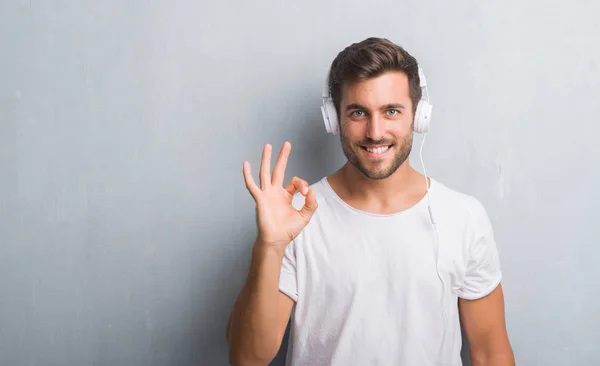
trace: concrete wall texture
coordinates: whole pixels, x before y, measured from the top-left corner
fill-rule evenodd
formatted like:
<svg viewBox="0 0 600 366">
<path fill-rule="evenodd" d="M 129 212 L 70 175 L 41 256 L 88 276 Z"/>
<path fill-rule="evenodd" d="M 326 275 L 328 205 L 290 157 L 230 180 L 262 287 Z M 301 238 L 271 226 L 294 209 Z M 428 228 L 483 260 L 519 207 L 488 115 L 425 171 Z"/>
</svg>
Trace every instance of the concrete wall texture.
<svg viewBox="0 0 600 366">
<path fill-rule="evenodd" d="M 503 267 L 507 322 L 518 365 L 590 366 L 600 363 L 600 228 L 597 209 L 600 203 L 598 97 L 600 82 L 599 3 L 581 0 L 548 3 L 540 0 L 489 2 L 402 1 L 370 0 L 281 2 L 189 1 L 6 1 L 0 3 L 0 365 L 227 365 L 225 322 L 246 273 L 254 232 L 254 203 L 243 185 L 242 163 L 246 158 L 257 168 L 264 142 L 278 147 L 287 139 L 294 145 L 287 176 L 298 175 L 313 183 L 345 162 L 337 137 L 326 135 L 319 111 L 321 87 L 329 63 L 342 48 L 370 36 L 388 37 L 413 53 L 426 71 L 434 112 L 423 154 L 429 174 L 451 187 L 481 199 L 494 225 Z"/>
</svg>

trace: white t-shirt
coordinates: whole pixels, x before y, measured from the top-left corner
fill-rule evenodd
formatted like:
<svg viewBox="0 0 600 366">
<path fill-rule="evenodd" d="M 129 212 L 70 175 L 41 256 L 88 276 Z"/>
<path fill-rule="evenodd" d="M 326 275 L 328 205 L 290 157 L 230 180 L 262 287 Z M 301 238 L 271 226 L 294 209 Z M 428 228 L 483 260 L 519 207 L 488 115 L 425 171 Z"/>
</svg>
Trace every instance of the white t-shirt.
<svg viewBox="0 0 600 366">
<path fill-rule="evenodd" d="M 439 233 L 439 272 L 445 284 L 441 282 L 436 265 L 437 236 L 429 215 L 426 196 L 414 206 L 400 213 L 381 215 L 359 211 L 346 204 L 324 178 L 313 185 L 319 206 L 308 225 L 294 241 L 287 246 L 280 276 L 279 289 L 295 301 L 287 357 L 287 366 L 333 366 L 370 365 L 417 366 L 461 365 L 460 352 L 462 342 L 457 304 L 458 298 L 475 299 L 486 296 L 496 288 L 502 276 L 492 228 L 484 207 L 475 198 L 455 191 L 432 179 L 430 191 L 431 210 Z M 292 204 L 299 209 L 304 203 L 304 196 L 296 195 Z"/>
</svg>

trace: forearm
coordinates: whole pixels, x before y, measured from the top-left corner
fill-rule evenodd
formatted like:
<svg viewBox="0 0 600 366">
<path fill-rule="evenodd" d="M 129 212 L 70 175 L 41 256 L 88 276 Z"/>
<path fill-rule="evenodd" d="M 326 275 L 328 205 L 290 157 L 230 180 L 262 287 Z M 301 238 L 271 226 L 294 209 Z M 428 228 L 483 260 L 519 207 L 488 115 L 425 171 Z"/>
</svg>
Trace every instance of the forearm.
<svg viewBox="0 0 600 366">
<path fill-rule="evenodd" d="M 267 365 L 275 356 L 279 347 L 277 320 L 279 288 L 279 277 L 283 255 L 274 250 L 267 248 L 259 243 L 255 243 L 253 250 L 249 272 L 246 281 L 233 309 L 231 316 L 228 337 L 230 348 L 230 357 L 233 365 Z"/>
</svg>

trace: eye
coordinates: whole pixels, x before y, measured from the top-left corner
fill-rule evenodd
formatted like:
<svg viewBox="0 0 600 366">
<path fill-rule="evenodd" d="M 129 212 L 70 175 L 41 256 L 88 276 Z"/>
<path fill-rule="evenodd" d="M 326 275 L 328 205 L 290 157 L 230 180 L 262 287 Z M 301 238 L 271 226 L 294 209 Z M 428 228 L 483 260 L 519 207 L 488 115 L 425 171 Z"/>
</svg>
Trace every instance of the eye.
<svg viewBox="0 0 600 366">
<path fill-rule="evenodd" d="M 398 110 L 396 109 L 393 109 L 386 111 L 390 116 L 395 116 L 400 114 L 402 113 Z"/>
<path fill-rule="evenodd" d="M 360 110 L 356 110 L 351 113 L 351 117 L 361 117 L 365 115 L 364 111 Z"/>
</svg>

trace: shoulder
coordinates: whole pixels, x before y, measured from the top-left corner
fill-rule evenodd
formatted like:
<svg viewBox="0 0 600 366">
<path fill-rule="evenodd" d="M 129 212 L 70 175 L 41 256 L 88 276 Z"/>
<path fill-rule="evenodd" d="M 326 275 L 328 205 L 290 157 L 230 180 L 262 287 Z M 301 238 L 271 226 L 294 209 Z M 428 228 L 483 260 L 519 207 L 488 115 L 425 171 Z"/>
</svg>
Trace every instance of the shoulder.
<svg viewBox="0 0 600 366">
<path fill-rule="evenodd" d="M 430 189 L 432 210 L 437 212 L 441 215 L 461 221 L 467 225 L 488 225 L 488 214 L 481 200 L 472 195 L 454 189 L 436 180 L 432 180 L 431 191 Z"/>
</svg>

